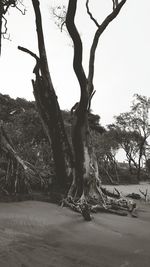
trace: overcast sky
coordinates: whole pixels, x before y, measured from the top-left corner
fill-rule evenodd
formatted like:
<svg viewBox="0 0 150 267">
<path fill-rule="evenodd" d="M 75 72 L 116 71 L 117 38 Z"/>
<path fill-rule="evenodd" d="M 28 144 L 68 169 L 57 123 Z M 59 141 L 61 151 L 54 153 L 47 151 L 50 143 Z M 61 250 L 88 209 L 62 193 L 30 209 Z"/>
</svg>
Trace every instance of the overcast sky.
<svg viewBox="0 0 150 267">
<path fill-rule="evenodd" d="M 92 108 L 94 112 L 100 115 L 102 124 L 105 125 L 112 122 L 113 116 L 123 112 L 128 111 L 134 93 L 149 96 L 150 86 L 150 0 L 127 0 L 119 15 L 108 27 L 100 38 L 96 55 L 94 84 L 96 91 L 92 104 Z M 0 92 L 4 94 L 8 94 L 12 97 L 22 97 L 30 100 L 34 99 L 32 91 L 31 78 L 34 77 L 32 73 L 34 66 L 34 60 L 28 55 L 17 50 L 18 45 L 23 46 L 37 53 L 37 42 L 34 15 L 30 0 L 25 1 L 27 9 L 26 15 L 22 16 L 18 11 L 11 9 L 8 16 L 8 30 L 10 34 L 11 41 L 6 40 L 2 40 L 2 56 L 0 60 Z M 41 0 L 41 7 L 47 52 L 52 80 L 57 93 L 59 102 L 62 109 L 70 109 L 79 99 L 79 85 L 73 72 L 72 65 L 73 49 L 69 38 L 66 33 L 61 33 L 55 24 L 51 14 L 51 7 L 61 1 L 47 0 Z M 94 25 L 87 15 L 85 7 L 85 1 L 83 0 L 79 3 L 76 21 L 84 44 L 84 65 L 86 72 L 88 68 L 89 50 L 91 45 L 93 34 L 96 29 Z M 112 0 L 91 0 L 91 10 L 100 23 L 108 13 L 112 10 Z M 68 2 L 67 0 L 62 2 Z"/>
</svg>

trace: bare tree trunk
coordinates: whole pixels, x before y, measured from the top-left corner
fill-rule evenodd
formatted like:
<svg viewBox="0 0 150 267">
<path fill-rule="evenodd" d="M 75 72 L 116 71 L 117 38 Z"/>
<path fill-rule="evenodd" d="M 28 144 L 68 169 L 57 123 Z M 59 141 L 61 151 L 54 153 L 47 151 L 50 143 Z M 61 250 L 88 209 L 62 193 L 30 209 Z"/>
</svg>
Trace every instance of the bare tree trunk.
<svg viewBox="0 0 150 267">
<path fill-rule="evenodd" d="M 75 160 L 75 181 L 73 181 L 73 189 L 77 188 L 73 193 L 72 186 L 70 189 L 68 195 L 72 194 L 72 197 L 74 197 L 74 193 L 76 192 L 81 201 L 85 201 L 89 202 L 93 199 L 98 202 L 103 204 L 103 200 L 102 193 L 100 187 L 100 181 L 99 177 L 97 161 L 92 143 L 92 139 L 90 133 L 88 119 L 88 114 L 89 102 L 91 98 L 91 92 L 88 88 L 88 84 L 82 65 L 82 43 L 74 22 L 76 10 L 77 1 L 71 0 L 69 3 L 67 15 L 66 20 L 66 25 L 69 33 L 74 43 L 74 59 L 73 66 L 80 85 L 81 93 L 80 101 L 75 110 L 73 116 L 72 139 L 73 146 L 74 150 Z"/>
<path fill-rule="evenodd" d="M 131 174 L 133 173 L 132 170 L 132 164 L 133 162 L 133 166 L 136 168 L 134 169 L 138 169 L 138 165 L 137 164 L 132 156 L 132 154 L 126 151 L 126 149 L 122 148 L 125 150 L 128 163 L 129 165 L 129 170 Z"/>
<path fill-rule="evenodd" d="M 130 174 L 133 174 L 132 166 L 130 157 L 128 160 L 129 166 L 129 170 Z"/>
<path fill-rule="evenodd" d="M 141 169 L 141 164 L 142 156 L 144 155 L 143 151 L 144 153 L 144 146 L 147 138 L 146 134 L 143 138 L 143 139 L 140 144 L 139 153 L 138 165 L 137 172 L 137 180 L 140 181 Z"/>
<path fill-rule="evenodd" d="M 34 8 L 36 20 L 36 25 L 38 41 L 39 53 L 40 57 L 36 67 L 34 71 L 36 75 L 36 79 L 33 83 L 34 93 L 38 109 L 42 122 L 44 128 L 47 136 L 52 148 L 54 161 L 55 165 L 57 184 L 60 188 L 65 189 L 68 177 L 72 175 L 73 165 L 73 158 L 71 149 L 67 137 L 65 130 L 61 112 L 57 99 L 54 88 L 52 83 L 48 66 L 47 58 L 44 40 L 42 25 L 41 15 L 39 5 L 39 0 L 31 0 Z"/>
<path fill-rule="evenodd" d="M 114 157 L 111 152 L 107 154 L 108 162 L 108 163 L 110 166 L 111 170 L 114 170 L 116 177 L 116 182 L 119 183 L 120 182 L 117 168 L 117 164 L 115 159 L 115 155 Z"/>
<path fill-rule="evenodd" d="M 138 183 L 140 181 L 141 169 L 141 163 L 142 155 L 140 150 L 140 152 L 139 155 L 140 153 L 138 161 L 137 173 L 137 177 Z"/>
<path fill-rule="evenodd" d="M 86 220 L 90 220 L 90 216 L 88 216 L 88 209 L 82 204 L 85 203 L 96 204 L 100 207 L 106 208 L 106 204 L 107 198 L 103 193 L 100 186 L 101 182 L 99 175 L 98 166 L 94 148 L 92 144 L 92 139 L 90 133 L 88 119 L 88 113 L 90 108 L 91 100 L 95 92 L 93 84 L 94 70 L 95 52 L 98 44 L 99 38 L 110 22 L 117 16 L 120 11 L 126 0 L 122 0 L 113 12 L 105 19 L 101 25 L 99 25 L 90 12 L 88 4 L 90 2 L 87 0 L 86 3 L 87 11 L 91 18 L 94 22 L 98 28 L 94 36 L 93 42 L 91 47 L 89 65 L 89 73 L 87 79 L 82 65 L 82 44 L 80 36 L 74 23 L 77 5 L 77 0 L 69 0 L 68 9 L 66 19 L 66 23 L 67 29 L 71 37 L 74 44 L 74 56 L 73 65 L 75 73 L 79 82 L 81 95 L 80 96 L 80 101 L 75 106 L 74 116 L 73 120 L 72 139 L 73 146 L 74 150 L 75 162 L 75 177 L 68 193 L 68 197 L 76 197 L 77 193 L 79 201 L 83 206 L 83 210 L 81 207 L 81 212 Z M 72 201 L 71 206 L 72 208 Z"/>
</svg>

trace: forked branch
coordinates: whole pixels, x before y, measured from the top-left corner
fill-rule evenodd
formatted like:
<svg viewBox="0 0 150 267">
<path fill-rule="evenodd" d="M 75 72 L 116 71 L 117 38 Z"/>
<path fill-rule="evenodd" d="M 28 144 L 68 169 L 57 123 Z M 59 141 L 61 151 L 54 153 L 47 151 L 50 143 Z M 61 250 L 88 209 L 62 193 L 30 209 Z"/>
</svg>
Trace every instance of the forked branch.
<svg viewBox="0 0 150 267">
<path fill-rule="evenodd" d="M 100 25 L 97 21 L 93 16 L 90 10 L 89 5 L 89 0 L 86 1 L 86 6 L 87 12 L 91 19 L 92 21 L 93 19 L 93 21 L 98 28 L 100 27 Z"/>
<path fill-rule="evenodd" d="M 89 68 L 88 79 L 88 84 L 89 94 L 91 94 L 94 89 L 93 86 L 94 69 L 95 55 L 95 54 L 99 39 L 101 35 L 109 24 L 111 22 L 116 18 L 123 6 L 126 2 L 128 0 L 123 0 L 119 3 L 118 3 L 114 9 L 104 20 L 99 26 L 99 24 L 93 16 L 89 9 L 89 0 L 86 1 L 87 12 L 92 20 L 96 25 L 98 28 L 96 32 L 95 33 L 93 41 L 90 52 Z"/>
</svg>

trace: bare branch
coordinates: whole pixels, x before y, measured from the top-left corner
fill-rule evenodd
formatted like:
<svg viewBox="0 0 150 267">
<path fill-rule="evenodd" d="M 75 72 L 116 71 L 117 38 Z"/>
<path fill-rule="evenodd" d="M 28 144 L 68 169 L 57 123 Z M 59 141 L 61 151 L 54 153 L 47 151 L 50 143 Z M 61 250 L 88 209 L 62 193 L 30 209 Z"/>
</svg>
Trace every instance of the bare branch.
<svg viewBox="0 0 150 267">
<path fill-rule="evenodd" d="M 24 8 L 23 2 L 22 0 L 0 0 L 0 55 L 1 53 L 1 42 L 2 36 L 5 40 L 6 39 L 10 40 L 9 35 L 8 35 L 7 39 L 5 35 L 7 34 L 7 19 L 5 17 L 6 13 L 7 13 L 9 8 L 12 7 L 14 7 L 22 13 L 22 15 L 25 15 L 26 11 L 25 6 Z M 3 25 L 4 23 L 4 31 L 2 31 Z M 23 9 L 21 8 L 20 7 L 20 6 L 23 7 Z"/>
<path fill-rule="evenodd" d="M 2 5 L 3 5 L 3 14 L 5 15 L 10 7 L 14 7 L 20 11 L 24 16 L 26 11 L 26 10 L 22 2 L 23 1 L 15 0 L 7 0 L 9 1 L 5 1 Z M 19 5 L 23 6 L 23 11 L 20 7 L 19 9 Z"/>
<path fill-rule="evenodd" d="M 1 32 L 2 35 L 5 35 L 7 32 L 7 21 L 5 17 L 3 15 L 2 18 L 4 21 L 4 32 Z"/>
<path fill-rule="evenodd" d="M 20 11 L 22 15 L 25 15 L 27 10 L 24 8 L 22 11 L 16 4 L 16 9 Z"/>
<path fill-rule="evenodd" d="M 93 97 L 96 92 L 96 90 L 95 90 L 93 91 L 92 91 L 91 95 L 89 97 L 88 105 L 88 109 L 86 110 L 90 111 L 91 103 L 91 101 Z"/>
<path fill-rule="evenodd" d="M 38 56 L 34 53 L 28 49 L 20 46 L 18 46 L 18 49 L 29 54 L 37 60 L 35 61 L 39 61 L 40 60 Z"/>
<path fill-rule="evenodd" d="M 66 12 L 67 14 L 66 8 L 63 4 L 62 6 L 52 7 L 51 6 L 51 11 L 53 16 L 55 20 L 55 23 L 61 31 L 62 33 L 63 27 L 65 25 L 66 21 Z"/>
<path fill-rule="evenodd" d="M 36 59 L 36 64 L 33 70 L 33 72 L 36 76 L 39 75 L 40 63 L 40 58 L 34 53 L 28 49 L 20 46 L 18 46 L 18 49 L 24 52 L 29 54 L 30 55 L 34 58 Z"/>
<path fill-rule="evenodd" d="M 93 20 L 93 21 L 98 28 L 100 27 L 100 25 L 97 21 L 93 16 L 91 12 L 90 13 L 89 4 L 89 0 L 87 0 L 86 3 L 86 7 L 88 15 L 90 16 L 91 20 Z"/>
<path fill-rule="evenodd" d="M 34 58 L 36 59 L 36 64 L 33 70 L 33 72 L 36 76 L 39 75 L 40 63 L 40 58 L 34 53 L 28 49 L 20 46 L 18 46 L 18 48 L 19 50 L 29 54 L 30 55 Z"/>
<path fill-rule="evenodd" d="M 74 57 L 73 64 L 74 70 L 80 85 L 81 91 L 80 105 L 82 101 L 83 107 L 82 105 L 83 109 L 85 106 L 87 109 L 87 92 L 85 91 L 86 89 L 87 81 L 86 77 L 82 64 L 82 60 L 83 52 L 82 43 L 81 39 L 74 22 L 77 5 L 77 0 L 70 0 L 69 2 L 67 14 L 66 19 L 66 26 L 69 33 L 72 39 L 74 46 Z"/>
<path fill-rule="evenodd" d="M 110 14 L 106 17 L 102 23 L 98 28 L 95 34 L 91 48 L 90 53 L 89 67 L 88 82 L 88 86 L 89 94 L 91 94 L 94 89 L 93 86 L 94 68 L 95 54 L 99 39 L 101 35 L 109 24 L 112 21 L 116 18 L 124 4 L 125 4 L 127 0 L 122 0 L 116 7 L 111 14 Z"/>
<path fill-rule="evenodd" d="M 113 4 L 113 10 L 115 10 L 115 9 L 118 5 L 118 0 L 112 0 Z"/>
</svg>

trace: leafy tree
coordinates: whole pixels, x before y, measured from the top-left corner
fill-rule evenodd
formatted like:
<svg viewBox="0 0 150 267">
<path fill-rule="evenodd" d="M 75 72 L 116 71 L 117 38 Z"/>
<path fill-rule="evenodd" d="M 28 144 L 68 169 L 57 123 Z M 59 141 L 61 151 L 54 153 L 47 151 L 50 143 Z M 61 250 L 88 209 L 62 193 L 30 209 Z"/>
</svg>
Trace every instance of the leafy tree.
<svg viewBox="0 0 150 267">
<path fill-rule="evenodd" d="M 14 146 L 16 150 L 22 159 L 33 164 L 40 173 L 41 176 L 45 178 L 51 177 L 54 171 L 53 157 L 51 151 L 41 124 L 39 116 L 34 102 L 30 102 L 24 99 L 19 98 L 13 99 L 8 96 L 0 94 L 0 108 L 1 108 L 0 118 L 4 121 L 7 134 L 11 139 Z M 100 141 L 101 134 L 105 132 L 105 129 L 101 126 L 99 122 L 100 118 L 98 115 L 95 115 L 90 112 L 88 116 L 89 125 L 92 132 L 92 139 L 94 143 L 96 150 L 97 159 L 101 159 L 100 146 L 101 142 Z M 71 119 L 69 111 L 62 111 L 63 118 L 66 132 L 71 144 Z M 3 167 L 0 176 L 5 173 L 4 170 L 6 171 L 7 167 L 7 161 L 1 157 L 0 162 L 0 167 Z M 101 160 L 98 160 L 98 165 L 100 165 Z"/>
<path fill-rule="evenodd" d="M 141 162 L 144 155 L 146 158 L 146 154 L 147 140 L 150 135 L 150 120 L 149 122 L 150 116 L 149 118 L 150 112 L 150 98 L 136 94 L 131 109 L 133 115 L 132 124 L 133 122 L 133 127 L 141 136 L 141 138 L 139 144 L 139 148 L 138 167 L 138 179 L 140 178 Z"/>
<path fill-rule="evenodd" d="M 122 113 L 118 116 L 115 117 L 115 121 L 116 120 L 114 125 L 109 125 L 109 128 L 113 131 L 114 137 L 116 140 L 124 150 L 126 152 L 126 156 L 129 164 L 130 170 L 132 173 L 132 164 L 137 170 L 137 177 L 139 181 L 140 177 L 140 176 L 142 160 L 146 157 L 146 151 L 148 147 L 148 143 L 147 140 L 150 135 L 149 113 L 150 109 L 150 98 L 136 94 L 134 97 L 131 108 L 130 112 Z"/>
<path fill-rule="evenodd" d="M 32 185 L 32 189 L 35 189 L 35 186 L 39 188 L 43 185 L 39 176 L 40 175 L 46 185 L 49 176 L 51 179 L 51 173 L 53 173 L 53 162 L 52 153 L 50 153 L 51 149 L 49 146 L 48 142 L 45 141 L 45 134 L 37 111 L 34 102 L 30 102 L 24 99 L 18 98 L 16 100 L 11 98 L 7 95 L 0 94 L 0 118 L 2 125 L 0 128 L 0 153 L 0 190 L 3 192 L 16 193 L 24 191 L 30 191 Z M 34 169 L 34 172 L 36 168 L 36 179 L 32 175 L 30 180 L 26 180 L 26 176 L 24 168 L 28 170 L 28 165 Z M 19 158 L 19 163 L 16 162 Z M 14 157 L 17 155 L 17 158 Z"/>
</svg>

